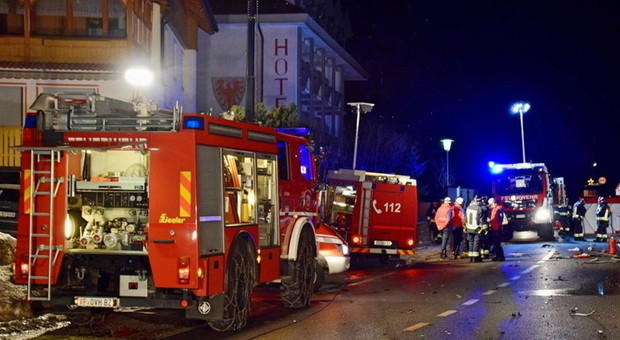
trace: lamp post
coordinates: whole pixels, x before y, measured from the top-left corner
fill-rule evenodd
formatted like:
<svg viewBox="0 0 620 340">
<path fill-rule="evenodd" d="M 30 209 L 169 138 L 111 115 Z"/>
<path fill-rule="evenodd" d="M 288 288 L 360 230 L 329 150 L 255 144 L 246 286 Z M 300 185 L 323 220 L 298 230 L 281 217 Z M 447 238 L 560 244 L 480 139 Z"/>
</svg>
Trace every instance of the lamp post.
<svg viewBox="0 0 620 340">
<path fill-rule="evenodd" d="M 357 113 L 356 122 L 356 129 L 355 136 L 354 149 L 353 162 L 352 169 L 355 170 L 356 166 L 358 139 L 360 116 L 361 113 L 367 113 L 371 112 L 375 104 L 362 102 L 352 102 L 350 103 L 346 103 L 350 106 L 356 108 L 356 115 Z"/>
<path fill-rule="evenodd" d="M 524 113 L 528 112 L 530 108 L 530 104 L 526 102 L 517 102 L 513 104 L 511 109 L 512 113 L 516 114 L 518 113 L 520 117 L 521 132 L 522 146 L 522 155 L 523 163 L 527 162 L 526 161 L 525 152 L 524 136 L 523 117 L 523 113 Z"/>
<path fill-rule="evenodd" d="M 443 148 L 446 152 L 446 189 L 449 185 L 449 152 L 451 148 L 451 144 L 455 141 L 451 139 L 443 139 L 439 141 L 442 143 Z"/>
</svg>

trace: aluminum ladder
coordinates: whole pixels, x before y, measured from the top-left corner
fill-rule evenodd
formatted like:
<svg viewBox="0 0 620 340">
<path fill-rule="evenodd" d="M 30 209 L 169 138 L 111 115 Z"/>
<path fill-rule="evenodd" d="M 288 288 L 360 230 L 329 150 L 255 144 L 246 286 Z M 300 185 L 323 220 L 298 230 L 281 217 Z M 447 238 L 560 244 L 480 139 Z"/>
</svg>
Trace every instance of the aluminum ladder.
<svg viewBox="0 0 620 340">
<path fill-rule="evenodd" d="M 63 177 L 56 177 L 56 167 L 60 163 L 61 151 L 49 148 L 38 148 L 30 151 L 30 165 L 29 174 L 25 175 L 28 187 L 25 194 L 29 196 L 28 210 L 29 214 L 29 268 L 27 282 L 27 299 L 33 301 L 51 301 L 51 283 L 52 269 L 62 249 L 62 245 L 54 245 L 54 200 L 63 181 Z M 34 296 L 32 288 L 35 280 L 43 281 L 43 285 L 47 285 L 47 296 Z M 36 264 L 42 261 L 48 266 L 46 272 L 33 274 Z M 39 266 L 39 271 L 46 267 Z"/>
</svg>

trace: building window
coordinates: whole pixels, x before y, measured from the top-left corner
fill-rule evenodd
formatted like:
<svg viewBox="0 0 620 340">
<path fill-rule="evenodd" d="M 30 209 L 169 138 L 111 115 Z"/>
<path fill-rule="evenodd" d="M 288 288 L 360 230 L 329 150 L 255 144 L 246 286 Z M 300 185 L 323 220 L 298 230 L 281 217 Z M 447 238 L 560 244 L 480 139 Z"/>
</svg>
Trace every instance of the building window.
<svg viewBox="0 0 620 340">
<path fill-rule="evenodd" d="M 23 94 L 23 87 L 4 86 L 0 86 L 0 107 L 2 108 L 0 111 L 0 126 L 5 126 L 22 127 L 22 119 L 24 107 Z"/>
<path fill-rule="evenodd" d="M 0 34 L 7 35 L 23 35 L 24 31 L 23 30 L 23 9 L 19 3 L 15 0 L 0 0 Z"/>
</svg>

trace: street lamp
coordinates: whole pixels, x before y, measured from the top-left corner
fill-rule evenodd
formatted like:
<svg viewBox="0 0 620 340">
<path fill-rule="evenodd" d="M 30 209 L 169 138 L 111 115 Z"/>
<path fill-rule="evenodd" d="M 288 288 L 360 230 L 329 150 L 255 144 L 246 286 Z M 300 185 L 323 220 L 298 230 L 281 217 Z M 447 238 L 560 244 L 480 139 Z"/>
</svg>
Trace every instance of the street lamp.
<svg viewBox="0 0 620 340">
<path fill-rule="evenodd" d="M 446 189 L 449 185 L 449 152 L 451 148 L 451 144 L 455 141 L 451 139 L 443 139 L 439 141 L 442 143 L 443 148 L 446 152 Z"/>
<path fill-rule="evenodd" d="M 362 102 L 352 102 L 350 103 L 346 103 L 350 106 L 356 108 L 357 119 L 356 120 L 356 128 L 354 148 L 353 163 L 352 169 L 355 170 L 356 166 L 357 149 L 358 143 L 358 138 L 360 118 L 360 113 L 367 113 L 371 112 L 375 104 Z"/>
<path fill-rule="evenodd" d="M 133 100 L 138 99 L 139 95 L 139 88 L 149 86 L 152 82 L 154 78 L 153 72 L 149 69 L 145 67 L 129 67 L 125 72 L 125 80 L 134 87 Z"/>
<path fill-rule="evenodd" d="M 530 104 L 526 102 L 518 102 L 513 104 L 511 109 L 512 113 L 516 114 L 519 113 L 520 117 L 521 131 L 522 147 L 522 151 L 523 163 L 525 163 L 526 162 L 525 151 L 524 136 L 523 119 L 523 113 L 524 113 L 528 112 L 530 108 Z"/>
</svg>

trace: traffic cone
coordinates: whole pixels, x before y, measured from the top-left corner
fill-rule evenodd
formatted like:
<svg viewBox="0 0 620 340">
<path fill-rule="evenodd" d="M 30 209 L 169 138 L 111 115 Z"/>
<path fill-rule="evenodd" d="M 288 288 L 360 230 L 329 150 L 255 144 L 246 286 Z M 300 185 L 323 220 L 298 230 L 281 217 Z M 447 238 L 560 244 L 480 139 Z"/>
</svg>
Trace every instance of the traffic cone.
<svg viewBox="0 0 620 340">
<path fill-rule="evenodd" d="M 616 247 L 616 240 L 614 236 L 612 235 L 613 236 L 609 238 L 608 242 L 609 250 L 609 254 L 612 255 L 616 255 L 617 252 Z"/>
</svg>

